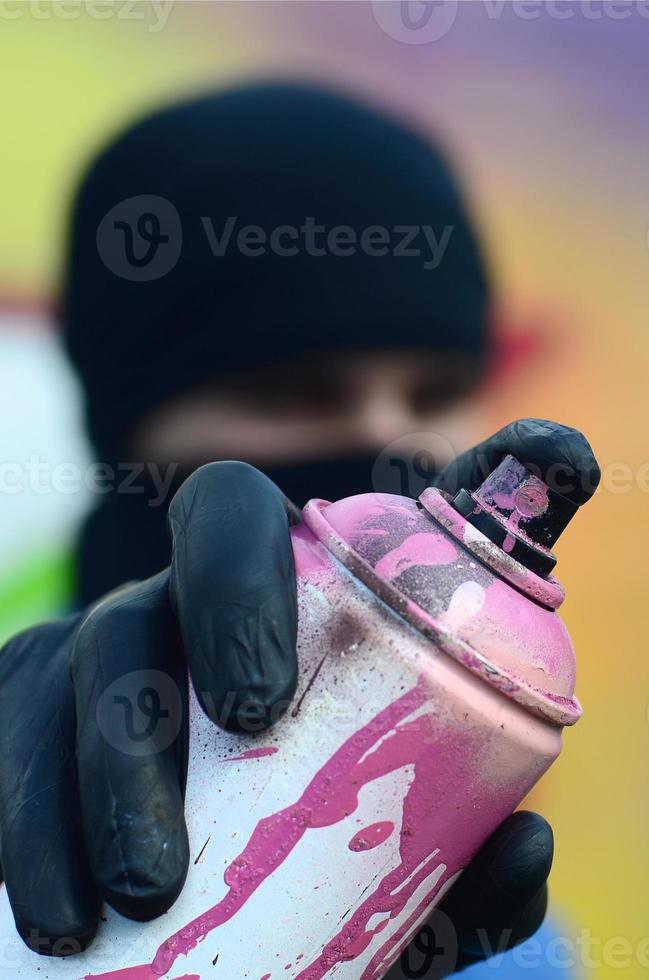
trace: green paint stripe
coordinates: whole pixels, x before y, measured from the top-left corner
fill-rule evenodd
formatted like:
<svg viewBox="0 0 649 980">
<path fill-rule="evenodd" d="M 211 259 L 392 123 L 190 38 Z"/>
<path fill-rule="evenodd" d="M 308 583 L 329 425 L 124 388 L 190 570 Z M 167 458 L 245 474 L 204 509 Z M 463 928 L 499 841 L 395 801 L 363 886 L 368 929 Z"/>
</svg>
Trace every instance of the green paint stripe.
<svg viewBox="0 0 649 980">
<path fill-rule="evenodd" d="M 0 642 L 4 643 L 9 637 L 22 630 L 61 613 L 69 603 L 72 594 L 73 568 L 72 556 L 68 553 L 40 554 L 31 556 L 12 570 L 11 575 L 0 580 Z"/>
</svg>

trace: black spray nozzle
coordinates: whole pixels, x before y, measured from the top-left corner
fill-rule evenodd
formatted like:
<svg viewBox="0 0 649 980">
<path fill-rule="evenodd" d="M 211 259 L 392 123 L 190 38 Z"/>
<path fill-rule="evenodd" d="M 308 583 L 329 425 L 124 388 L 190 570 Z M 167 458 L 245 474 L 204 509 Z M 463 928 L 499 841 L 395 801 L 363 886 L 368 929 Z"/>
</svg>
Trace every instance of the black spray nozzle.
<svg viewBox="0 0 649 980">
<path fill-rule="evenodd" d="M 513 557 L 538 574 L 549 575 L 557 562 L 550 549 L 577 511 L 578 505 L 549 486 L 509 454 L 474 492 L 462 488 L 453 499 L 453 506 L 470 522 Z"/>
<path fill-rule="evenodd" d="M 545 420 L 527 419 L 512 423 L 458 459 L 440 475 L 437 485 L 454 495 L 452 504 L 470 522 L 513 557 L 538 574 L 548 575 L 557 563 L 551 548 L 581 505 L 593 495 L 600 479 L 599 467 L 589 443 L 578 430 Z"/>
<path fill-rule="evenodd" d="M 597 488 L 600 480 L 600 470 L 590 444 L 579 430 L 549 420 L 530 418 L 512 422 L 454 460 L 432 481 L 432 485 L 453 496 L 462 488 L 475 492 L 507 455 L 512 455 L 553 490 L 579 506 L 588 501 Z"/>
</svg>

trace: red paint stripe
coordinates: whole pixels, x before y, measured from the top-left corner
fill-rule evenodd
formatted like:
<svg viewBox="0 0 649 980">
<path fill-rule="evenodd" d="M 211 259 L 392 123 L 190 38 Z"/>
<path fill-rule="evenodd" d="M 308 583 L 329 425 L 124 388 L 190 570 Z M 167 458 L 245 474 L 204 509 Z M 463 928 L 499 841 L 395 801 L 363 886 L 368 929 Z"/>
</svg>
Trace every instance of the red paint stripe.
<svg viewBox="0 0 649 980">
<path fill-rule="evenodd" d="M 35 295 L 28 295 L 8 290 L 0 290 L 0 317 L 12 316 L 25 317 L 37 316 L 46 318 L 50 323 L 55 324 L 56 307 L 54 301 Z M 24 325 L 28 326 L 28 321 L 24 321 Z M 0 329 L 2 329 L 2 323 L 0 323 Z"/>
</svg>

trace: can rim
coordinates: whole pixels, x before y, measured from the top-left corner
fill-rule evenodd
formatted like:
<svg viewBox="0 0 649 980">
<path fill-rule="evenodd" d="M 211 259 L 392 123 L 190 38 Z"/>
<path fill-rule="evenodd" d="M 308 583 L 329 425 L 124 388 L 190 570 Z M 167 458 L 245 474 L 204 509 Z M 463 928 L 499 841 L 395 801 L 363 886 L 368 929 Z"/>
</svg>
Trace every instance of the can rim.
<svg viewBox="0 0 649 980">
<path fill-rule="evenodd" d="M 558 610 L 565 598 L 565 593 L 559 581 L 551 575 L 544 577 L 531 570 L 504 551 L 477 528 L 458 513 L 440 490 L 435 488 L 426 488 L 419 499 L 422 506 L 440 525 L 446 531 L 454 537 L 480 561 L 489 566 L 491 570 L 537 602 L 553 610 Z"/>
<path fill-rule="evenodd" d="M 504 695 L 515 701 L 527 710 L 557 726 L 572 726 L 581 717 L 582 709 L 577 698 L 558 695 L 530 684 L 525 680 L 503 670 L 465 641 L 455 636 L 447 626 L 420 607 L 391 583 L 380 577 L 371 565 L 352 548 L 338 533 L 327 519 L 324 512 L 331 502 L 317 498 L 309 501 L 303 509 L 303 520 L 320 542 L 357 578 L 399 615 L 456 661 Z"/>
</svg>

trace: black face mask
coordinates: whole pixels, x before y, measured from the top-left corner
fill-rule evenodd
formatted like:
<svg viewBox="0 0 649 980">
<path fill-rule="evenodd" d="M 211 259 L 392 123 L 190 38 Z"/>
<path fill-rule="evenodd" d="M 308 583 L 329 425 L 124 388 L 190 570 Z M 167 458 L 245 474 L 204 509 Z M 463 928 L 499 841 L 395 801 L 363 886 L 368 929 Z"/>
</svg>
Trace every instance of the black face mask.
<svg viewBox="0 0 649 980">
<path fill-rule="evenodd" d="M 320 459 L 273 466 L 260 466 L 263 471 L 283 492 L 295 504 L 301 509 L 312 497 L 333 501 L 357 494 L 373 491 L 373 469 L 376 459 L 375 455 Z"/>
<path fill-rule="evenodd" d="M 164 568 L 170 561 L 171 553 L 166 518 L 169 503 L 190 472 L 177 472 L 164 499 L 160 499 L 160 490 L 143 479 L 126 493 L 112 492 L 89 517 L 82 530 L 77 550 L 77 604 L 84 606 L 125 582 L 150 577 Z M 289 499 L 300 508 L 310 499 L 315 497 L 331 501 L 366 492 L 388 492 L 411 496 L 418 496 L 426 480 L 415 477 L 416 487 L 407 474 L 404 481 L 400 466 L 391 469 L 377 463 L 375 455 L 369 455 L 316 460 L 261 468 L 280 488 Z"/>
</svg>

